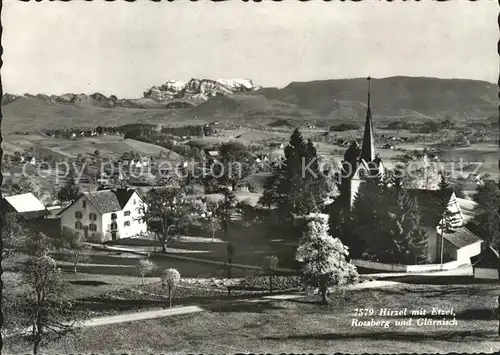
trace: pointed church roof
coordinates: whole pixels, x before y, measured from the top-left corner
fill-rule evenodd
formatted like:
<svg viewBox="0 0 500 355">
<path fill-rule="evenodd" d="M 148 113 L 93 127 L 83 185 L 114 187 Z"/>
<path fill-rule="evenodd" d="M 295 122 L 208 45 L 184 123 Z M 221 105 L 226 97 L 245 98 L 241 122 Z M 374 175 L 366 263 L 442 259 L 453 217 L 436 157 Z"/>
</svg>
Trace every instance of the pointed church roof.
<svg viewBox="0 0 500 355">
<path fill-rule="evenodd" d="M 371 91 L 370 82 L 372 78 L 368 77 L 368 104 L 364 132 L 362 145 L 360 158 L 368 162 L 372 162 L 375 158 L 375 151 L 373 135 L 372 117 L 371 110 L 371 94 L 370 89 Z"/>
</svg>

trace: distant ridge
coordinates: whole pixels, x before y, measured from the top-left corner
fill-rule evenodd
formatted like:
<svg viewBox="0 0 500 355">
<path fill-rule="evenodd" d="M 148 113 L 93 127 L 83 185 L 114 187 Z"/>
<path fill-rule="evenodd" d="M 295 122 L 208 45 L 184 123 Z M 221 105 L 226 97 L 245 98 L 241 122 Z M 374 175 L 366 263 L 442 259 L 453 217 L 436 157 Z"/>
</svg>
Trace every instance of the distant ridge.
<svg viewBox="0 0 500 355">
<path fill-rule="evenodd" d="M 293 82 L 282 88 L 260 88 L 248 79 L 229 79 L 225 80 L 193 79 L 187 82 L 167 81 L 164 85 L 148 89 L 140 99 L 122 99 L 97 93 L 92 94 L 36 95 L 29 94 L 21 95 L 3 94 L 2 101 L 5 124 L 12 118 L 24 129 L 30 128 L 35 120 L 45 120 L 39 125 L 49 124 L 70 126 L 84 122 L 97 122 L 101 125 L 112 126 L 125 120 L 147 122 L 174 116 L 178 122 L 184 118 L 188 120 L 197 117 L 232 117 L 269 118 L 276 120 L 283 118 L 295 120 L 314 118 L 351 120 L 359 122 L 366 112 L 366 78 L 324 80 L 305 82 Z M 372 109 L 374 117 L 414 118 L 419 119 L 468 118 L 496 116 L 498 104 L 496 84 L 478 80 L 396 76 L 382 79 L 372 78 Z"/>
</svg>

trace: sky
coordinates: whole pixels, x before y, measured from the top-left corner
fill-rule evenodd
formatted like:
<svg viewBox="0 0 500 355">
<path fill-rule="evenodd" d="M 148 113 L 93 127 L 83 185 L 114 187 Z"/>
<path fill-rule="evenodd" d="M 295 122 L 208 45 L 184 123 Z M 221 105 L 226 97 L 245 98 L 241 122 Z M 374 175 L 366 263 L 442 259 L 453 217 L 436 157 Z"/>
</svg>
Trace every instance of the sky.
<svg viewBox="0 0 500 355">
<path fill-rule="evenodd" d="M 282 87 L 291 82 L 371 76 L 377 78 L 399 75 L 475 79 L 497 82 L 499 61 L 496 51 L 499 34 L 497 25 L 498 7 L 497 1 L 403 2 L 300 2 L 296 1 L 249 3 L 234 1 L 223 3 L 177 1 L 156 3 L 147 1 L 128 2 L 28 2 L 6 0 L 2 9 L 4 63 L 1 69 L 4 91 L 17 94 L 30 93 L 61 94 L 69 92 L 114 94 L 119 97 L 136 98 L 153 85 L 160 85 L 169 79 L 186 80 L 193 78 L 250 78 L 256 85 Z"/>
</svg>

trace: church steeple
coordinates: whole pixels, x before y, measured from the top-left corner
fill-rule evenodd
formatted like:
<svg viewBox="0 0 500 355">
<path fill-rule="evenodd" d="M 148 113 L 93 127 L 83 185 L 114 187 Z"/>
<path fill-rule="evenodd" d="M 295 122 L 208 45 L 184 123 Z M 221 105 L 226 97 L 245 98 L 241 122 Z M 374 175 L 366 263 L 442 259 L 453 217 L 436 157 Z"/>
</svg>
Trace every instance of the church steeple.
<svg viewBox="0 0 500 355">
<path fill-rule="evenodd" d="M 375 151 L 373 135 L 372 119 L 371 108 L 371 87 L 370 83 L 371 81 L 371 77 L 368 77 L 368 104 L 365 125 L 362 145 L 360 158 L 368 162 L 372 162 L 375 158 Z"/>
</svg>

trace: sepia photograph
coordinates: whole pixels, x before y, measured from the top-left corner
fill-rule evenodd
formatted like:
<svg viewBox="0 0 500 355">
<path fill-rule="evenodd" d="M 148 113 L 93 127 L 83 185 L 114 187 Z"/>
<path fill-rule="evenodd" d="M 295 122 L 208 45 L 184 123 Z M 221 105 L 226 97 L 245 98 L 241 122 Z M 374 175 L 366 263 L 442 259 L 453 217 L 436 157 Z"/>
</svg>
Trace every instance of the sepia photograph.
<svg viewBox="0 0 500 355">
<path fill-rule="evenodd" d="M 405 2 L 261 1 L 23 2 L 9 0 L 1 5 L 2 32 L 0 181 L 1 277 L 1 354 L 157 354 L 304 353 L 395 354 L 497 353 L 500 349 L 500 197 L 498 3 L 494 1 Z"/>
</svg>

